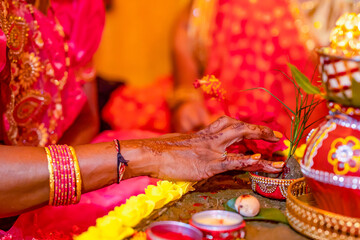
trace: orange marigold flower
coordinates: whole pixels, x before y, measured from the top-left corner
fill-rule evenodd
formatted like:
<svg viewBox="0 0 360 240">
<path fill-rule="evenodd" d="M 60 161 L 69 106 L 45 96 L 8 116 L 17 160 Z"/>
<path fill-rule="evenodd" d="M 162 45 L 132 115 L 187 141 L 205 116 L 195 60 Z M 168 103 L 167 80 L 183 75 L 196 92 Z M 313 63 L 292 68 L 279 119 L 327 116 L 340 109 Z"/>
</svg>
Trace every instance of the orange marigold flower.
<svg viewBox="0 0 360 240">
<path fill-rule="evenodd" d="M 222 88 L 221 83 L 222 82 L 213 75 L 209 76 L 208 74 L 207 76 L 205 76 L 201 79 L 199 79 L 194 82 L 194 86 L 195 88 L 199 88 L 199 87 L 208 95 L 220 101 L 225 99 L 226 91 Z"/>
</svg>

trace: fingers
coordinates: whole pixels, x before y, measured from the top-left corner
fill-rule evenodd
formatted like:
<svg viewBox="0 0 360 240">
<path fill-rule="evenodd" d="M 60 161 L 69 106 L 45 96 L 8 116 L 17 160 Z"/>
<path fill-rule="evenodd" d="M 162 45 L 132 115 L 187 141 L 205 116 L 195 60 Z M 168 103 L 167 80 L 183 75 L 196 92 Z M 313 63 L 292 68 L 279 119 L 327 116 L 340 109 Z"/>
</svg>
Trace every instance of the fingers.
<svg viewBox="0 0 360 240">
<path fill-rule="evenodd" d="M 272 173 L 280 173 L 284 166 L 285 162 L 275 162 L 261 159 L 261 154 L 248 155 L 238 154 L 227 154 L 227 156 L 217 162 L 217 166 L 213 166 L 220 171 L 236 170 L 251 171 L 258 171 Z"/>
<path fill-rule="evenodd" d="M 207 127 L 197 133 L 198 134 L 202 135 L 205 134 L 213 134 L 218 132 L 226 128 L 235 122 L 237 121 L 227 116 L 222 116 L 212 123 Z"/>
<path fill-rule="evenodd" d="M 268 127 L 264 126 L 257 125 L 245 123 L 240 121 L 236 121 L 238 122 L 232 124 L 228 127 L 220 132 L 224 133 L 222 135 L 222 139 L 227 147 L 235 142 L 240 141 L 244 139 L 248 139 L 259 140 L 259 139 L 268 141 L 272 142 L 276 142 L 279 141 L 282 136 L 281 132 L 274 131 Z"/>
</svg>

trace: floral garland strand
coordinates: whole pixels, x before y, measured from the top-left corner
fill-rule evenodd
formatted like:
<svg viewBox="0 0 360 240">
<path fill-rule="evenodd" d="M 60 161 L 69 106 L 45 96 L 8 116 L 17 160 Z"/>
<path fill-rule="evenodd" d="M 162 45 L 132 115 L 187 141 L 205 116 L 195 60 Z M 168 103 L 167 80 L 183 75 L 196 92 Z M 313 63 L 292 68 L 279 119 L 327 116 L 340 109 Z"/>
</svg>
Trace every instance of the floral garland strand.
<svg viewBox="0 0 360 240">
<path fill-rule="evenodd" d="M 131 236 L 136 232 L 133 228 L 143 219 L 150 215 L 155 210 L 161 208 L 168 203 L 180 198 L 189 191 L 195 190 L 192 186 L 196 183 L 190 182 L 177 182 L 175 183 L 167 181 L 159 181 L 156 186 L 150 184 L 145 190 L 145 194 L 138 194 L 140 195 L 130 197 L 126 202 L 120 206 L 116 207 L 105 216 L 97 219 L 96 222 L 96 226 L 92 226 L 85 232 L 73 238 L 76 240 L 99 240 L 104 239 L 108 240 L 113 239 L 120 240 Z"/>
</svg>

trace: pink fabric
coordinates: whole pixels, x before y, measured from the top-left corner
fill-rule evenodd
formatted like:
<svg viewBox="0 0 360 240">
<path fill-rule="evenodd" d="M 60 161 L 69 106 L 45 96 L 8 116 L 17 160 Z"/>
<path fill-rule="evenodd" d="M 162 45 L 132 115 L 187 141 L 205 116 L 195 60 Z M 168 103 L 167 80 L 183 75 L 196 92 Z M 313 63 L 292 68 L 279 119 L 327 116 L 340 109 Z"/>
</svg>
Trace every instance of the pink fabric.
<svg viewBox="0 0 360 240">
<path fill-rule="evenodd" d="M 52 0 L 51 4 L 55 12 L 56 17 L 58 18 L 65 32 L 69 37 L 70 54 L 72 66 L 74 69 L 84 66 L 92 60 L 93 55 L 96 51 L 101 40 L 102 32 L 105 21 L 105 14 L 103 1 L 95 0 L 87 1 L 89 0 Z"/>
<path fill-rule="evenodd" d="M 105 188 L 82 195 L 80 203 L 76 205 L 72 205 L 64 207 L 55 207 L 47 206 L 21 215 L 11 229 L 7 232 L 0 231 L 0 239 L 4 240 L 9 239 L 23 239 L 27 240 L 48 239 L 72 239 L 72 235 L 77 235 L 81 233 L 91 226 L 95 225 L 96 219 L 105 215 L 115 207 L 124 203 L 131 196 L 141 194 L 148 185 L 156 185 L 157 179 L 146 177 L 139 177 L 131 179 L 125 180 L 118 184 L 114 184 Z"/>
<path fill-rule="evenodd" d="M 88 66 L 100 42 L 104 23 L 104 6 L 101 0 L 52 1 L 52 7 L 46 16 L 36 9 L 32 15 L 25 1 L 19 0 L 18 4 L 13 4 L 13 1 L 6 0 L 7 4 L 0 6 L 0 10 L 8 13 L 7 19 L 4 23 L 5 27 L 19 31 L 26 31 L 27 38 L 19 34 L 19 41 L 23 44 L 22 55 L 15 53 L 17 49 L 7 38 L 10 53 L 20 60 L 12 63 L 11 68 L 12 79 L 8 87 L 16 98 L 13 109 L 8 95 L 7 102 L 1 103 L 8 107 L 5 111 L 9 113 L 4 116 L 4 126 L 6 143 L 14 145 L 29 145 L 42 146 L 56 142 L 74 121 L 80 112 L 87 99 L 82 88 L 83 82 L 79 77 L 84 69 Z M 20 78 L 27 75 L 21 72 L 24 68 L 22 64 L 27 61 L 26 56 L 35 56 L 31 60 L 43 68 L 38 67 L 39 75 L 34 77 L 35 81 L 23 80 Z M 16 25 L 9 20 L 11 16 L 19 16 L 24 18 L 22 25 Z M 64 50 L 66 41 L 69 46 L 68 56 Z M 63 89 L 56 82 L 65 81 Z M 70 66 L 66 67 L 67 56 L 70 60 Z M 64 28 L 65 36 L 61 33 L 61 28 Z M 4 59 L 1 59 L 1 68 Z M 10 29 L 9 36 L 13 34 Z M 3 37 L 1 43 L 3 48 Z M 61 25 L 57 25 L 58 20 Z M 7 81 L 5 78 L 0 80 Z"/>
<path fill-rule="evenodd" d="M 6 64 L 6 37 L 3 31 L 0 28 L 0 73 L 3 70 Z"/>
<path fill-rule="evenodd" d="M 83 104 L 81 104 L 82 100 L 78 91 L 83 91 L 76 88 L 76 85 L 85 83 L 81 79 L 77 79 L 77 75 L 90 63 L 100 43 L 105 20 L 105 14 L 103 1 L 99 0 L 52 0 L 51 4 L 55 14 L 60 23 L 63 28 L 65 33 L 68 37 L 69 51 L 69 56 L 71 60 L 71 70 L 75 79 L 68 84 L 68 88 L 64 90 L 69 95 L 63 98 L 63 105 L 66 106 L 64 114 L 65 121 L 61 133 L 70 127 L 78 115 L 82 108 Z M 73 104 L 76 102 L 80 104 Z"/>
</svg>

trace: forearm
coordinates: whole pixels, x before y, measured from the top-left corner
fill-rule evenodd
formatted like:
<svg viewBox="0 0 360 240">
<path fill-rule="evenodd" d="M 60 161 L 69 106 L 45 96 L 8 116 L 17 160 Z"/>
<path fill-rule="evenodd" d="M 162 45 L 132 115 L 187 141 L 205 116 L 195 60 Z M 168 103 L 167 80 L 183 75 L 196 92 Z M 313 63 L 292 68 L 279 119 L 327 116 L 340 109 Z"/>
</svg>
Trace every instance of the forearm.
<svg viewBox="0 0 360 240">
<path fill-rule="evenodd" d="M 193 82 L 197 79 L 199 78 L 200 74 L 196 63 L 193 57 L 190 52 L 190 50 L 186 49 L 186 46 L 180 47 L 180 46 L 176 48 L 175 47 L 173 56 L 174 66 L 175 87 L 180 88 L 180 87 L 185 88 L 193 88 Z"/>
<path fill-rule="evenodd" d="M 83 193 L 95 190 L 117 182 L 117 154 L 114 142 L 86 145 L 74 147 L 79 164 L 78 170 L 72 149 L 59 146 L 51 146 L 48 157 L 44 148 L 30 147 L 0 146 L 0 218 L 19 214 L 47 204 L 50 198 L 50 179 L 62 185 L 55 185 L 54 191 L 58 193 L 63 191 L 72 193 L 68 196 L 51 195 L 56 198 L 55 205 L 61 205 L 64 200 L 73 202 L 79 195 L 79 175 L 74 173 L 80 173 L 82 181 L 81 192 Z M 125 178 L 146 175 L 158 178 L 175 180 L 198 181 L 224 171 L 245 169 L 255 171 L 263 170 L 270 172 L 277 173 L 281 171 L 283 164 L 262 160 L 260 154 L 255 154 L 256 158 L 240 154 L 228 154 L 224 156 L 224 152 L 232 143 L 247 139 L 261 139 L 274 142 L 280 139 L 270 128 L 244 123 L 228 117 L 222 117 L 203 130 L 192 134 L 170 134 L 151 139 L 133 140 L 120 141 L 120 147 L 123 157 L 129 162 L 125 172 Z M 68 176 L 76 176 L 76 185 L 74 178 L 59 178 L 59 173 Z M 56 170 L 54 176 L 50 178 L 49 169 Z M 66 156 L 60 161 L 51 162 L 58 160 L 60 156 Z M 49 166 L 47 156 L 51 161 Z"/>
<path fill-rule="evenodd" d="M 5 217 L 21 213 L 48 204 L 50 187 L 49 186 L 49 174 L 47 158 L 44 148 L 26 147 L 0 146 L 0 161 L 1 165 L 0 172 L 0 217 Z M 80 170 L 82 181 L 82 191 L 83 193 L 95 190 L 111 184 L 117 182 L 116 157 L 116 150 L 113 142 L 96 144 L 79 146 L 74 148 L 79 162 Z M 124 154 L 130 159 L 132 155 L 139 155 L 133 151 L 129 155 L 124 148 Z"/>
<path fill-rule="evenodd" d="M 199 76 L 199 69 L 198 64 L 194 56 L 191 48 L 190 41 L 187 31 L 187 27 L 189 15 L 190 8 L 187 8 L 181 15 L 176 25 L 173 42 L 173 59 L 174 67 L 175 87 L 186 87 L 192 88 L 193 83 Z"/>
</svg>

